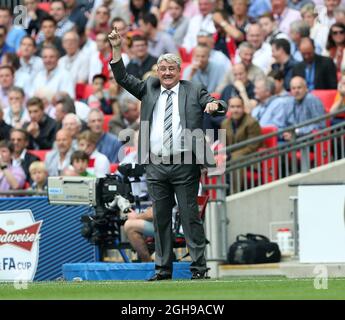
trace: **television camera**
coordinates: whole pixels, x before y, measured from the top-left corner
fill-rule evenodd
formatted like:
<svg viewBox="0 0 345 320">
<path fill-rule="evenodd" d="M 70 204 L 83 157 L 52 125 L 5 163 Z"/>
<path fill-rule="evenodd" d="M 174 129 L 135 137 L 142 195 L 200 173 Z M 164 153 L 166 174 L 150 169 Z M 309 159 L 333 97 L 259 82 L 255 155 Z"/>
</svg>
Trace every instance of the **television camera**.
<svg viewBox="0 0 345 320">
<path fill-rule="evenodd" d="M 123 164 L 118 167 L 119 174 L 109 174 L 102 178 L 66 176 L 48 178 L 48 195 L 49 203 L 55 205 L 87 205 L 94 208 L 93 213 L 81 216 L 82 225 L 81 234 L 93 244 L 98 245 L 101 250 L 113 248 L 115 244 L 120 242 L 120 228 L 127 218 L 127 214 L 135 204 L 139 204 L 141 200 L 146 200 L 145 195 L 135 194 L 132 187 L 137 183 L 142 183 L 141 177 L 144 175 L 144 165 L 131 164 Z"/>
</svg>

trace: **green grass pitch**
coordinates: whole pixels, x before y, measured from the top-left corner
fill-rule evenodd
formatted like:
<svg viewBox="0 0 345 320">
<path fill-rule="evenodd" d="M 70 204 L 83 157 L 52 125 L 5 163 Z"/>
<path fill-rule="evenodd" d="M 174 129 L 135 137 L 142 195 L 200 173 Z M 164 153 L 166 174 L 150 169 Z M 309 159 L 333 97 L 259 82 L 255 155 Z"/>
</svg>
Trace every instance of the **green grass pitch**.
<svg viewBox="0 0 345 320">
<path fill-rule="evenodd" d="M 133 281 L 92 281 L 70 282 L 60 281 L 28 283 L 25 289 L 26 284 L 0 283 L 0 300 L 13 299 L 21 299 L 30 300 L 41 299 L 45 300 L 68 299 L 82 300 L 86 299 L 143 300 L 182 300 L 187 299 L 194 300 L 216 300 L 247 299 L 251 300 L 266 299 L 280 300 L 285 299 L 345 299 L 345 278 L 336 278 L 330 279 L 324 284 L 328 289 L 316 289 L 314 285 L 314 279 L 288 279 L 284 277 L 253 277 L 245 278 L 231 277 L 218 280 L 182 281 L 163 281 L 159 282 Z"/>
</svg>

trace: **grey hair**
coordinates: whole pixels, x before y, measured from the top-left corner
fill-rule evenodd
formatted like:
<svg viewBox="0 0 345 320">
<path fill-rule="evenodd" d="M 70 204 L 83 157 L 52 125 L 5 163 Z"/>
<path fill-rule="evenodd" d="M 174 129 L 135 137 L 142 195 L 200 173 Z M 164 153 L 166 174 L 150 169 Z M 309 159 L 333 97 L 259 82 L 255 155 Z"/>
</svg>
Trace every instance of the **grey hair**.
<svg viewBox="0 0 345 320">
<path fill-rule="evenodd" d="M 91 114 L 94 113 L 101 115 L 102 119 L 104 119 L 104 114 L 101 110 L 96 108 L 92 108 L 89 113 L 88 115 L 88 119 L 89 119 Z"/>
<path fill-rule="evenodd" d="M 244 41 L 246 42 L 242 42 L 239 46 L 239 51 L 240 51 L 246 48 L 255 51 L 255 49 L 252 44 L 249 44 L 251 43 Z"/>
<path fill-rule="evenodd" d="M 82 123 L 79 117 L 74 113 L 70 113 L 66 114 L 62 121 L 62 124 L 64 124 L 64 119 L 65 121 L 66 117 L 69 117 L 75 120 L 79 127 L 81 128 L 82 124 Z"/>
<path fill-rule="evenodd" d="M 259 82 L 260 81 L 264 82 L 265 89 L 272 95 L 276 94 L 275 93 L 275 82 L 273 78 L 264 76 L 262 77 L 257 77 L 255 80 L 255 82 Z"/>
<path fill-rule="evenodd" d="M 158 59 L 157 63 L 158 67 L 159 65 L 162 61 L 165 61 L 169 63 L 176 63 L 179 69 L 181 68 L 181 60 L 179 56 L 175 54 L 169 53 L 165 54 L 162 54 Z"/>
<path fill-rule="evenodd" d="M 290 28 L 291 31 L 298 33 L 302 36 L 300 37 L 309 37 L 310 33 L 310 28 L 308 24 L 304 21 L 302 20 L 298 20 L 300 21 L 295 21 L 291 23 Z"/>
</svg>

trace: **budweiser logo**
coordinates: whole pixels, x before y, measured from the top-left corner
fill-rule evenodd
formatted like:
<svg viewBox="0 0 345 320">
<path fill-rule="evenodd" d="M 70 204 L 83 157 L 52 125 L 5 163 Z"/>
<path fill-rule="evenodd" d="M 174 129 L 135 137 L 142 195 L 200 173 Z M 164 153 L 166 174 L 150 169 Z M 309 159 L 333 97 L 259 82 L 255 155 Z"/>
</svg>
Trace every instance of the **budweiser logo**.
<svg viewBox="0 0 345 320">
<path fill-rule="evenodd" d="M 5 231 L 4 229 L 0 228 L 0 246 L 7 244 L 13 245 L 21 248 L 30 252 L 32 248 L 35 241 L 38 241 L 40 237 L 39 231 L 41 226 L 42 220 L 36 223 L 21 229 L 10 232 Z"/>
</svg>

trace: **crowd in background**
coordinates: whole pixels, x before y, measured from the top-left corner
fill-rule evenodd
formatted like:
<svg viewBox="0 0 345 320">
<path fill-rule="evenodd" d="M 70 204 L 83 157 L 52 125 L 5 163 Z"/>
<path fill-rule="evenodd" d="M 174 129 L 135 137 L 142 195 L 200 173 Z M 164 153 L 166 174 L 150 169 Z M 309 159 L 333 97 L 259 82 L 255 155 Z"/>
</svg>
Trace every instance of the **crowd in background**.
<svg viewBox="0 0 345 320">
<path fill-rule="evenodd" d="M 226 129 L 227 144 L 233 144 L 260 135 L 262 127 L 273 126 L 282 129 L 322 115 L 326 111 L 321 101 L 313 94 L 313 90 L 339 89 L 331 111 L 345 107 L 345 77 L 341 76 L 345 69 L 345 7 L 340 0 L 118 0 L 54 0 L 42 3 L 37 0 L 23 0 L 27 15 L 24 25 L 17 24 L 10 8 L 0 7 L 0 191 L 29 188 L 45 190 L 47 175 L 80 175 L 101 177 L 110 172 L 111 164 L 118 163 L 124 139 L 120 132 L 125 129 L 139 130 L 140 102 L 116 83 L 110 70 L 111 52 L 107 34 L 115 27 L 124 39 L 122 43 L 122 57 L 128 72 L 141 79 L 156 75 L 158 57 L 165 53 L 175 53 L 181 56 L 181 79 L 203 84 L 211 94 L 228 102 L 229 112 L 225 118 L 205 116 L 204 129 Z M 287 132 L 280 138 L 282 142 L 291 140 L 294 135 L 303 135 L 325 127 L 324 121 L 298 129 L 295 133 Z M 252 144 L 231 154 L 234 159 L 255 151 L 260 145 Z M 35 156 L 32 150 L 47 150 L 44 159 Z M 128 151 L 136 149 L 133 144 Z M 111 119 L 104 124 L 105 118 Z"/>
</svg>

